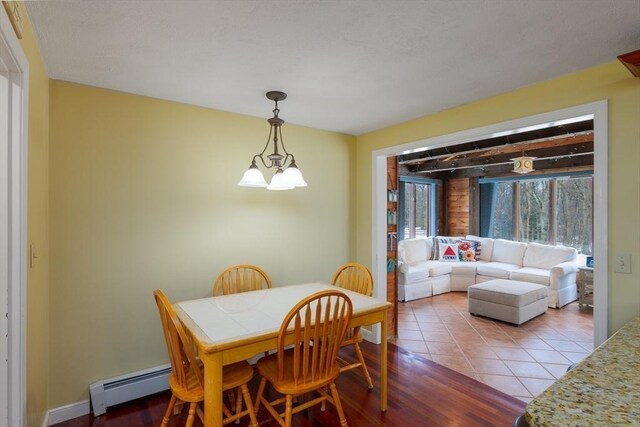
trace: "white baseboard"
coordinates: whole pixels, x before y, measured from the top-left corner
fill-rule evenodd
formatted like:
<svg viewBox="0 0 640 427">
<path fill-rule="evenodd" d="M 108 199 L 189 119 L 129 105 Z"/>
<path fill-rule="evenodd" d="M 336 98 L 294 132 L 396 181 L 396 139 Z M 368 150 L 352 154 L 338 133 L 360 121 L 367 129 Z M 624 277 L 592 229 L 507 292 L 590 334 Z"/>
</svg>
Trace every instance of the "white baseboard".
<svg viewBox="0 0 640 427">
<path fill-rule="evenodd" d="M 42 423 L 42 427 L 48 427 L 49 425 L 49 411 L 45 412 L 45 415 Z"/>
<path fill-rule="evenodd" d="M 46 426 L 52 425 L 85 415 L 89 414 L 91 412 L 90 407 L 90 401 L 88 400 L 78 402 L 49 410 L 45 418 L 47 422 Z"/>
</svg>

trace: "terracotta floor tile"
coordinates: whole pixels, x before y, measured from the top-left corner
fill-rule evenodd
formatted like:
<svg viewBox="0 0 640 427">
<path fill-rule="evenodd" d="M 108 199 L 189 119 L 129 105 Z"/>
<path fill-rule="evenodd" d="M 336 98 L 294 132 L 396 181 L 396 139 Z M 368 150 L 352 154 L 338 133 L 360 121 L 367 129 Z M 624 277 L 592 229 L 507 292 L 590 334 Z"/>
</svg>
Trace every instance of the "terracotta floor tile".
<svg viewBox="0 0 640 427">
<path fill-rule="evenodd" d="M 506 366 L 509 368 L 514 375 L 520 378 L 525 377 L 529 378 L 548 379 L 554 380 L 556 378 L 550 373 L 540 364 L 536 362 L 507 361 L 505 362 Z"/>
<path fill-rule="evenodd" d="M 399 313 L 398 316 L 398 321 L 412 321 L 412 322 L 416 321 L 416 319 L 413 313 Z"/>
<path fill-rule="evenodd" d="M 407 330 L 399 329 L 398 332 L 398 338 L 404 340 L 423 340 L 423 338 L 422 333 L 418 330 Z"/>
<path fill-rule="evenodd" d="M 540 338 L 545 339 L 560 340 L 564 340 L 568 337 L 566 337 L 562 334 L 554 330 L 549 330 L 544 329 L 536 331 L 535 330 L 535 334 Z"/>
<path fill-rule="evenodd" d="M 469 358 L 497 359 L 500 359 L 493 350 L 489 347 L 485 345 L 475 345 L 465 344 L 458 342 L 459 345 L 464 354 Z"/>
<path fill-rule="evenodd" d="M 431 354 L 440 354 L 454 356 L 463 356 L 463 353 L 455 342 L 444 342 L 430 341 L 426 341 L 427 346 Z"/>
<path fill-rule="evenodd" d="M 479 374 L 480 381 L 509 395 L 516 396 L 531 397 L 532 395 L 515 376 L 503 376 L 487 374 Z"/>
<path fill-rule="evenodd" d="M 530 354 L 528 354 L 525 350 L 517 348 L 497 347 L 492 347 L 492 350 L 497 354 L 499 358 L 503 360 L 522 361 L 535 361 Z"/>
<path fill-rule="evenodd" d="M 422 331 L 422 335 L 426 341 L 452 342 L 453 340 L 452 336 L 447 332 L 429 331 Z"/>
<path fill-rule="evenodd" d="M 519 378 L 521 382 L 533 396 L 536 396 L 543 392 L 547 388 L 554 383 L 554 380 L 533 378 Z"/>
<path fill-rule="evenodd" d="M 399 337 L 397 345 L 416 354 L 416 357 L 427 358 L 487 384 L 526 402 L 536 393 L 548 386 L 553 379 L 561 377 L 571 363 L 582 359 L 593 347 L 593 315 L 591 310 L 580 310 L 575 302 L 560 309 L 549 309 L 546 313 L 519 326 L 468 313 L 467 292 L 451 292 L 432 297 L 399 304 Z"/>
<path fill-rule="evenodd" d="M 465 357 L 461 356 L 435 355 L 431 354 L 432 360 L 442 365 L 454 370 L 461 371 L 465 371 L 474 372 L 473 369 Z"/>
<path fill-rule="evenodd" d="M 589 352 L 593 351 L 594 347 L 592 340 L 591 342 L 576 341 L 577 344 L 581 346 L 584 350 Z"/>
<path fill-rule="evenodd" d="M 554 349 L 559 351 L 580 352 L 586 351 L 579 345 L 572 341 L 561 340 L 557 340 L 545 339 L 546 343 L 550 345 Z"/>
<path fill-rule="evenodd" d="M 526 351 L 538 362 L 543 363 L 570 364 L 572 363 L 571 361 L 558 352 L 554 350 L 533 350 L 531 349 Z"/>
<path fill-rule="evenodd" d="M 430 322 L 438 323 L 442 323 L 441 319 L 436 315 L 415 314 L 415 317 L 416 321 L 423 323 Z"/>
<path fill-rule="evenodd" d="M 447 332 L 448 330 L 444 323 L 426 322 L 420 322 L 418 323 L 420 331 L 428 331 Z"/>
<path fill-rule="evenodd" d="M 577 363 L 582 361 L 582 360 L 588 356 L 588 353 L 584 352 L 568 352 L 562 351 L 561 354 L 568 359 L 573 363 Z"/>
<path fill-rule="evenodd" d="M 516 342 L 509 338 L 502 338 L 498 339 L 494 338 L 489 338 L 483 337 L 488 345 L 492 347 L 501 347 L 520 348 L 520 346 Z"/>
<path fill-rule="evenodd" d="M 407 321 L 400 321 L 399 319 L 398 324 L 398 330 L 420 330 L 420 329 L 417 322 Z"/>
<path fill-rule="evenodd" d="M 515 340 L 521 347 L 527 349 L 548 350 L 552 350 L 554 349 L 543 340 L 539 338 L 522 338 Z"/>
<path fill-rule="evenodd" d="M 502 360 L 494 359 L 468 358 L 469 362 L 477 373 L 482 374 L 486 374 L 501 375 L 508 376 L 513 375 L 512 373 Z"/>
<path fill-rule="evenodd" d="M 561 377 L 565 374 L 567 370 L 570 365 L 561 364 L 541 363 L 541 365 L 557 379 Z"/>
</svg>

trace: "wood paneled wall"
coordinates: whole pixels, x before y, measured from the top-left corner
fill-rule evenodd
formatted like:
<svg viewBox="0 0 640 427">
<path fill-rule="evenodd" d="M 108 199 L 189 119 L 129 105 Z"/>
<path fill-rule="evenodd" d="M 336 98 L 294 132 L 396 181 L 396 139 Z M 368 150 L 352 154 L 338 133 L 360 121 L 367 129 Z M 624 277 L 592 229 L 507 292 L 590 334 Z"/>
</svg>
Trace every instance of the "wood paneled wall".
<svg viewBox="0 0 640 427">
<path fill-rule="evenodd" d="M 445 217 L 446 225 L 446 235 L 454 236 L 465 235 L 469 234 L 469 208 L 470 204 L 469 189 L 469 178 L 462 178 L 460 179 L 453 179 L 445 182 L 446 188 L 446 213 Z"/>
</svg>

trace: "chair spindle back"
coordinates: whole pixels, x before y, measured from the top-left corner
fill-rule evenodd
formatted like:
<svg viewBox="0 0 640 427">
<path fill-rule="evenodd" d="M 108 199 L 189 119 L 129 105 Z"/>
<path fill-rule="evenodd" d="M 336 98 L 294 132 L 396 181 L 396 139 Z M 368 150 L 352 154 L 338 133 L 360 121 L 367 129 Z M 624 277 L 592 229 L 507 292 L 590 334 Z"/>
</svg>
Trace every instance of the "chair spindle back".
<svg viewBox="0 0 640 427">
<path fill-rule="evenodd" d="M 361 264 L 353 262 L 344 264 L 338 268 L 333 277 L 331 283 L 344 289 L 350 290 L 368 296 L 372 296 L 373 292 L 373 277 L 367 268 Z"/>
<path fill-rule="evenodd" d="M 343 293 L 339 291 L 323 291 L 310 296 L 300 302 L 292 308 L 283 321 L 279 332 L 278 345 L 278 371 L 279 381 L 285 377 L 285 370 L 292 370 L 292 377 L 296 385 L 320 381 L 330 376 L 340 348 L 349 324 L 352 312 L 352 304 L 350 299 Z M 292 366 L 284 366 L 285 342 L 288 331 L 293 331 L 293 344 L 294 360 Z"/>
<path fill-rule="evenodd" d="M 174 310 L 168 299 L 160 289 L 154 290 L 154 295 L 159 311 L 168 352 L 172 369 L 172 374 L 178 385 L 186 390 L 193 388 L 196 384 L 188 384 L 188 373 L 191 369 L 197 380 L 200 387 L 204 387 L 203 375 L 196 358 L 194 348 Z"/>
<path fill-rule="evenodd" d="M 227 269 L 218 276 L 214 283 L 213 296 L 232 294 L 253 291 L 272 287 L 270 279 L 264 270 L 256 266 L 250 265 L 236 265 Z"/>
</svg>

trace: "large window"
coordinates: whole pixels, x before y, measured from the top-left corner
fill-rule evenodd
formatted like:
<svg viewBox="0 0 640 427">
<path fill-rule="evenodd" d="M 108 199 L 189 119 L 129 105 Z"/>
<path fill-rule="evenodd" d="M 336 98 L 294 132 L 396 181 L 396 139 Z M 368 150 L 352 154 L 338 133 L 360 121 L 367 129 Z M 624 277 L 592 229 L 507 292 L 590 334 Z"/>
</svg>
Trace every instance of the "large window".
<svg viewBox="0 0 640 427">
<path fill-rule="evenodd" d="M 582 177 L 574 177 L 526 178 L 519 180 L 500 181 L 488 180 L 481 184 L 481 192 L 490 193 L 489 197 L 483 197 L 482 202 L 492 205 L 481 207 L 481 215 L 489 213 L 491 221 L 487 222 L 488 228 L 483 234 L 496 238 L 570 246 L 587 255 L 592 255 L 593 203 L 593 179 L 591 175 Z"/>
<path fill-rule="evenodd" d="M 399 220 L 400 224 L 399 231 L 400 233 L 399 240 L 420 237 L 424 237 L 436 234 L 436 194 L 437 182 L 418 180 L 410 180 L 406 178 L 401 178 L 400 187 L 400 216 Z"/>
</svg>

